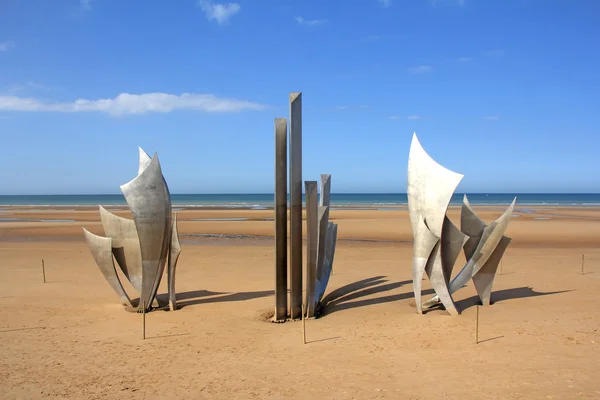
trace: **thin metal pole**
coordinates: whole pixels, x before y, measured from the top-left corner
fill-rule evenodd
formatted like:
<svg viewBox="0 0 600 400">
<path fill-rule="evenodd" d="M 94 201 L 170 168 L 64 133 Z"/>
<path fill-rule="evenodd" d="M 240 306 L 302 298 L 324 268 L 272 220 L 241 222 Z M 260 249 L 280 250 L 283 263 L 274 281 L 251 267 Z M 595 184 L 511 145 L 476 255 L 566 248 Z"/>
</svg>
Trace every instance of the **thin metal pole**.
<svg viewBox="0 0 600 400">
<path fill-rule="evenodd" d="M 42 260 L 42 266 L 43 278 L 43 282 L 46 283 L 45 267 L 44 260 L 43 258 Z"/>
<path fill-rule="evenodd" d="M 305 307 L 303 303 L 301 308 L 302 312 L 302 321 L 303 339 L 303 344 L 306 344 L 306 338 L 305 321 Z"/>
<path fill-rule="evenodd" d="M 478 344 L 479 340 L 478 340 L 479 322 L 479 310 L 480 306 L 478 305 L 477 304 L 476 315 L 476 344 Z"/>
<path fill-rule="evenodd" d="M 146 335 L 146 304 L 144 300 L 143 305 L 143 338 L 145 341 Z"/>
</svg>

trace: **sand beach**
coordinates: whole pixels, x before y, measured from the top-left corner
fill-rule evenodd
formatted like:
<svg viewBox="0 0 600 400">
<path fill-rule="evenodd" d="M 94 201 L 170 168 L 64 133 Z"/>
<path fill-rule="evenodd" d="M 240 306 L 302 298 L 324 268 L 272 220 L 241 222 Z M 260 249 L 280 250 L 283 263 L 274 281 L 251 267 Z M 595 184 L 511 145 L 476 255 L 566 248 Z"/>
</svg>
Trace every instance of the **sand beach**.
<svg viewBox="0 0 600 400">
<path fill-rule="evenodd" d="M 479 308 L 479 344 L 475 342 L 477 299 L 472 283 L 455 294 L 462 315 L 451 317 L 442 309 L 416 315 L 411 284 L 412 235 L 407 210 L 332 210 L 331 217 L 339 226 L 339 238 L 334 267 L 320 318 L 306 321 L 307 345 L 302 342 L 301 322 L 270 323 L 274 300 L 273 210 L 185 209 L 177 212 L 183 249 L 177 270 L 178 312 L 156 311 L 146 314 L 146 340 L 142 339 L 142 315 L 125 312 L 95 264 L 82 235 L 82 227 L 102 235 L 97 207 L 5 207 L 0 224 L 0 295 L 4 304 L 0 311 L 0 398 L 168 399 L 173 398 L 216 399 L 246 398 L 401 399 L 600 399 L 600 310 L 595 306 L 600 282 L 600 207 L 521 207 L 517 206 L 506 234 L 513 239 L 494 283 L 491 306 Z M 479 215 L 489 223 L 502 213 L 503 207 L 474 206 Z M 452 205 L 447 215 L 458 224 L 460 209 Z M 47 284 L 42 281 L 41 259 L 45 261 Z M 455 265 L 455 274 L 465 261 L 462 254 Z M 425 294 L 432 293 L 428 280 L 423 281 Z M 165 278 L 158 293 L 167 293 Z M 114 212 L 127 217 L 125 209 Z M 586 258 L 582 275 L 582 253 Z"/>
</svg>

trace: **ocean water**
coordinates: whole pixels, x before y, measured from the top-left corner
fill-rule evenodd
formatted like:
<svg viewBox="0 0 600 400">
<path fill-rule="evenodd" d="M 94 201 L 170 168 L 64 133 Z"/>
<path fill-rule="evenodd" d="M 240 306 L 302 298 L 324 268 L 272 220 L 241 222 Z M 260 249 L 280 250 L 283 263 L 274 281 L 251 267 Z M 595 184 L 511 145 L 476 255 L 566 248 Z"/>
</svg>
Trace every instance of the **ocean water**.
<svg viewBox="0 0 600 400">
<path fill-rule="evenodd" d="M 468 193 L 468 198 L 473 205 L 498 205 L 507 206 L 517 195 L 517 205 L 522 206 L 532 205 L 543 206 L 600 206 L 600 194 L 577 194 L 529 193 L 523 194 L 493 193 Z M 265 209 L 273 207 L 274 194 L 171 194 L 173 208 L 194 207 L 213 207 Z M 98 205 L 113 206 L 126 206 L 125 198 L 121 195 L 1 195 L 0 200 L 0 206 L 16 205 L 39 206 L 94 206 Z M 387 194 L 369 194 L 331 193 L 331 200 L 332 206 L 338 208 L 359 208 L 364 207 L 384 209 L 389 208 L 395 208 L 407 205 L 407 193 Z M 451 205 L 458 205 L 462 203 L 463 194 L 455 193 L 451 201 Z"/>
</svg>

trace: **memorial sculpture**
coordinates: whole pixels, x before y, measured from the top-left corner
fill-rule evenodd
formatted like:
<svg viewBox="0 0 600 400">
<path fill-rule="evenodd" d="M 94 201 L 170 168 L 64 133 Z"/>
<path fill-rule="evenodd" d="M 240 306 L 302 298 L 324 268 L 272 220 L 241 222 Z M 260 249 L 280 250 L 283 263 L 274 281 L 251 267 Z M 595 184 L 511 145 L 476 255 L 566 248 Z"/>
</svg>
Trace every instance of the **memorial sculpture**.
<svg viewBox="0 0 600 400">
<path fill-rule="evenodd" d="M 161 306 L 156 295 L 166 266 L 168 283 L 168 298 L 170 310 L 176 310 L 175 273 L 176 267 L 181 248 L 178 236 L 176 217 L 172 218 L 171 202 L 169 190 L 163 177 L 157 153 L 151 159 L 140 147 L 138 175 L 132 181 L 120 186 L 134 220 L 120 217 L 99 206 L 102 225 L 106 236 L 98 236 L 83 228 L 84 234 L 93 257 L 105 278 L 113 289 L 117 293 L 128 310 L 143 312 Z M 125 277 L 139 294 L 139 300 L 136 305 L 124 289 L 114 263 L 114 259 Z"/>
<path fill-rule="evenodd" d="M 313 318 L 317 312 L 331 275 L 337 237 L 337 224 L 329 221 L 331 175 L 322 173 L 319 202 L 317 204 L 317 181 L 305 181 L 306 205 L 307 235 L 307 247 L 306 292 L 305 304 L 306 317 Z"/>
<path fill-rule="evenodd" d="M 510 241 L 504 234 L 509 222 L 516 201 L 516 197 L 506 211 L 495 221 L 488 225 L 477 216 L 471 207 L 465 194 L 461 211 L 461 228 L 457 228 L 446 215 L 451 198 L 463 175 L 449 170 L 440 165 L 427 154 L 414 133 L 409 154 L 408 171 L 408 207 L 414 238 L 412 266 L 413 287 L 417 311 L 420 315 L 424 308 L 429 308 L 441 303 L 452 316 L 459 313 L 451 295 L 472 279 L 479 297 L 483 305 L 489 305 L 492 285 L 499 262 Z M 422 280 L 426 272 L 436 295 L 424 303 L 420 300 Z M 467 263 L 451 282 L 450 280 L 455 262 L 463 249 Z"/>
<path fill-rule="evenodd" d="M 275 304 L 274 321 L 282 322 L 288 319 L 298 319 L 302 317 L 302 294 L 303 290 L 302 265 L 302 92 L 290 93 L 290 127 L 289 142 L 290 168 L 289 172 L 290 206 L 290 304 L 288 313 L 288 293 L 287 202 L 287 118 L 275 118 L 275 275 Z M 306 192 L 307 234 L 307 254 L 305 316 L 314 318 L 327 286 L 332 269 L 337 235 L 337 225 L 329 221 L 330 192 L 331 180 L 330 175 L 321 175 L 321 196 L 317 204 L 317 181 L 305 182 Z"/>
</svg>

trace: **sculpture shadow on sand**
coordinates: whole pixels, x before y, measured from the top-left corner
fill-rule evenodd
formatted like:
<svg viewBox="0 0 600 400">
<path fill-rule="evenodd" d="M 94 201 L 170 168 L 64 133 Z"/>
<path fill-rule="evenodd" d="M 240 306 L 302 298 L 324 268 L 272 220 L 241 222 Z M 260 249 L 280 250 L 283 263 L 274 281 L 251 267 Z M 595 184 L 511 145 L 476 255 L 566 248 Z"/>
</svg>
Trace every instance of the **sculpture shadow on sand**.
<svg viewBox="0 0 600 400">
<path fill-rule="evenodd" d="M 505 289 L 496 291 L 491 294 L 491 304 L 505 301 L 515 299 L 535 297 L 543 296 L 566 293 L 574 291 L 574 289 L 563 290 L 547 292 L 541 292 L 535 291 L 532 287 L 524 286 L 522 287 Z M 457 301 L 456 304 L 463 310 L 474 306 L 481 305 L 479 297 L 476 295 L 468 298 Z"/>
<path fill-rule="evenodd" d="M 329 293 L 322 301 L 323 306 L 320 311 L 320 316 L 324 316 L 339 311 L 373 305 L 408 299 L 413 296 L 412 292 L 405 293 L 372 298 L 364 298 L 374 295 L 388 292 L 394 290 L 411 283 L 410 280 L 389 283 L 385 276 L 377 276 L 352 283 L 341 287 Z M 427 293 L 433 293 L 433 291 L 424 291 Z"/>
<path fill-rule="evenodd" d="M 222 294 L 221 292 L 218 295 L 209 297 L 211 295 L 202 296 L 178 302 L 179 307 L 182 308 L 194 305 L 213 303 L 246 301 L 271 296 L 276 292 L 273 290 L 265 290 L 263 291 L 235 292 Z"/>
</svg>

